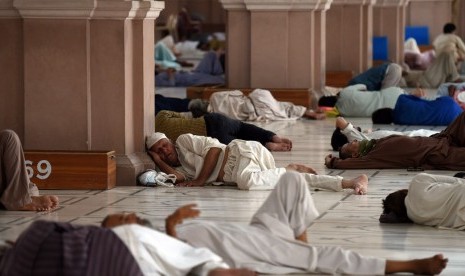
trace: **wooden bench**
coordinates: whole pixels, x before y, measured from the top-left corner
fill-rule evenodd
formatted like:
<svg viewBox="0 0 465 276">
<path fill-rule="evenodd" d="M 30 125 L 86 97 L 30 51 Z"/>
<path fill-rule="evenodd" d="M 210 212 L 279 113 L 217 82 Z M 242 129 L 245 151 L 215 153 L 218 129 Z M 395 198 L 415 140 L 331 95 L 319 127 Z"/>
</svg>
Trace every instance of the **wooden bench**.
<svg viewBox="0 0 465 276">
<path fill-rule="evenodd" d="M 30 150 L 25 152 L 26 166 L 29 178 L 41 189 L 95 189 L 99 190 L 115 188 L 116 180 L 116 160 L 114 151 L 56 151 Z"/>
</svg>

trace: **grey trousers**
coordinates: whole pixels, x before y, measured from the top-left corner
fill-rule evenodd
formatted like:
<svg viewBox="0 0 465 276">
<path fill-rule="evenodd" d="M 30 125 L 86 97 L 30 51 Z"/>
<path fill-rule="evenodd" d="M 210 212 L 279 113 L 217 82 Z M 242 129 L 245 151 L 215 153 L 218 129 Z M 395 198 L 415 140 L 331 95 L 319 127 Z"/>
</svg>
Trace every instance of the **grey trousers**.
<svg viewBox="0 0 465 276">
<path fill-rule="evenodd" d="M 27 204 L 31 203 L 31 196 L 38 196 L 39 192 L 36 186 L 29 180 L 26 169 L 24 155 L 20 140 L 14 131 L 10 130 L 0 131 L 0 202 L 7 210 L 17 210 Z"/>
</svg>

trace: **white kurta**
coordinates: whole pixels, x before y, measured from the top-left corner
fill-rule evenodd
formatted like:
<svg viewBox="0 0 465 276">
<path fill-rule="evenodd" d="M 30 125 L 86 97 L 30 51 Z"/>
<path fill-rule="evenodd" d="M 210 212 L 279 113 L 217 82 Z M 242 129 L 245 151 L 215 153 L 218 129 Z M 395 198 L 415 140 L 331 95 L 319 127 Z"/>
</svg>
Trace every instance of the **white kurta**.
<svg viewBox="0 0 465 276">
<path fill-rule="evenodd" d="M 437 36 L 433 42 L 433 45 L 437 55 L 444 52 L 447 53 L 453 53 L 455 60 L 465 57 L 465 45 L 461 38 L 459 36 L 449 33 L 451 34 L 441 34 Z"/>
<path fill-rule="evenodd" d="M 253 121 L 259 119 L 255 111 L 255 108 L 251 100 L 240 91 L 238 89 L 233 91 L 226 91 L 216 92 L 211 95 L 209 101 L 208 111 L 211 112 L 219 113 L 231 118 L 243 121 Z"/>
<path fill-rule="evenodd" d="M 408 217 L 414 222 L 420 224 L 461 230 L 465 230 L 465 180 L 460 178 L 451 177 L 451 176 L 436 175 L 421 173 L 414 177 L 411 182 L 409 187 L 409 191 L 405 201 Z"/>
<path fill-rule="evenodd" d="M 292 273 L 306 273 L 310 272 L 351 274 L 360 275 L 384 275 L 385 267 L 385 260 L 376 258 L 368 258 L 339 247 L 323 247 L 313 246 L 295 240 L 295 236 L 300 236 L 319 215 L 307 186 L 306 179 L 300 174 L 291 172 L 284 175 L 276 187 L 252 219 L 250 225 L 240 225 L 229 223 L 198 221 L 194 221 L 178 226 L 177 231 L 179 237 L 195 247 L 207 247 L 220 256 L 233 268 L 248 268 L 263 273 L 283 274 Z"/>
<path fill-rule="evenodd" d="M 240 120 L 254 121 L 273 120 L 294 120 L 302 117 L 304 114 L 307 108 L 303 106 L 299 106 L 289 102 L 279 102 L 273 97 L 270 91 L 261 89 L 256 89 L 246 97 L 240 90 L 215 92 L 210 97 L 209 111 L 219 113 L 232 118 Z"/>
<path fill-rule="evenodd" d="M 224 156 L 224 151 L 226 146 L 214 138 L 189 134 L 180 135 L 176 141 L 176 149 L 182 168 L 177 168 L 177 170 L 184 174 L 187 179 L 194 179 L 198 177 L 203 166 L 208 151 L 212 148 L 218 148 L 222 149 L 219 159 L 212 173 L 205 183 L 210 183 L 216 181 L 221 167 Z"/>
<path fill-rule="evenodd" d="M 350 122 L 346 128 L 340 131 L 348 138 L 349 142 L 356 140 L 360 141 L 363 140 L 378 139 L 386 137 L 392 135 L 401 135 L 410 137 L 419 136 L 426 137 L 430 136 L 439 132 L 440 131 L 436 131 L 424 129 L 400 132 L 401 131 L 381 130 L 377 130 L 367 133 L 363 133 L 356 129 Z"/>
<path fill-rule="evenodd" d="M 180 275 L 208 275 L 209 271 L 216 268 L 228 268 L 227 264 L 219 257 L 206 248 L 195 248 L 185 243 L 152 229 L 135 224 L 117 226 L 111 230 L 121 239 L 130 251 L 139 265 L 141 270 L 144 275 L 171 275 L 175 276 Z"/>
<path fill-rule="evenodd" d="M 345 87 L 340 93 L 336 105 L 336 107 L 343 116 L 354 117 L 371 117 L 373 112 L 381 108 L 394 108 L 396 104 L 398 97 L 404 93 L 403 89 L 396 87 L 391 87 L 378 91 L 366 91 L 366 86 L 362 84 Z"/>
</svg>

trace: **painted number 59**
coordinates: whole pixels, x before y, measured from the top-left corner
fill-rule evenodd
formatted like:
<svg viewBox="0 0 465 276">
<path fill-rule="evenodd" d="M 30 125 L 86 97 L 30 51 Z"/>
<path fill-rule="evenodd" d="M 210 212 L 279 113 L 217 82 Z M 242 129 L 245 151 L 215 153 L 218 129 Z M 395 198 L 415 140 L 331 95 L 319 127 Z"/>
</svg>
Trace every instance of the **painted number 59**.
<svg viewBox="0 0 465 276">
<path fill-rule="evenodd" d="M 37 172 L 36 176 L 37 178 L 42 180 L 47 179 L 50 175 L 52 171 L 52 167 L 49 161 L 45 160 L 42 160 L 37 163 L 36 169 L 37 167 Z M 27 173 L 29 178 L 32 178 L 34 175 L 33 163 L 29 160 L 25 161 Z"/>
</svg>

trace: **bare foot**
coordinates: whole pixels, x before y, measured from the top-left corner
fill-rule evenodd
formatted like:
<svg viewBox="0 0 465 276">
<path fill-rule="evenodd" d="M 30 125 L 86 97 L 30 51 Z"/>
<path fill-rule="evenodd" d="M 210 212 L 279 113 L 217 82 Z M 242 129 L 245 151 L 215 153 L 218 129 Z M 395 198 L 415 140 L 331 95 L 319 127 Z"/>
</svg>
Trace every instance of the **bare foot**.
<svg viewBox="0 0 465 276">
<path fill-rule="evenodd" d="M 266 144 L 266 148 L 271 151 L 290 151 L 292 146 L 286 143 L 281 143 L 269 142 L 267 143 Z"/>
<path fill-rule="evenodd" d="M 272 138 L 272 142 L 277 143 L 281 143 L 288 144 L 292 149 L 292 142 L 291 140 L 287 138 L 279 137 L 278 135 L 274 135 Z"/>
<path fill-rule="evenodd" d="M 310 110 L 308 110 L 304 113 L 303 117 L 310 119 L 317 120 L 322 120 L 326 118 L 326 117 L 325 113 L 321 113 Z"/>
<path fill-rule="evenodd" d="M 48 211 L 54 209 L 58 206 L 59 202 L 58 197 L 57 197 L 53 195 L 45 195 L 41 196 L 31 196 L 32 202 L 19 209 L 22 211 Z"/>
<path fill-rule="evenodd" d="M 340 130 L 344 130 L 347 126 L 349 124 L 345 119 L 345 118 L 340 116 L 336 118 L 336 127 L 340 129 Z"/>
<path fill-rule="evenodd" d="M 448 260 L 447 258 L 444 258 L 442 254 L 438 254 L 434 256 L 429 258 L 421 259 L 416 260 L 416 268 L 414 272 L 415 274 L 422 275 L 435 275 L 440 274 L 442 270 L 446 267 Z"/>
<path fill-rule="evenodd" d="M 293 163 L 286 166 L 286 170 L 296 171 L 300 173 L 304 173 L 317 174 L 317 173 L 313 168 L 300 164 Z"/>
<path fill-rule="evenodd" d="M 368 177 L 364 174 L 361 175 L 351 180 L 343 180 L 342 184 L 343 188 L 349 188 L 354 189 L 354 193 L 359 195 L 363 195 L 367 193 L 368 179 Z"/>
</svg>

